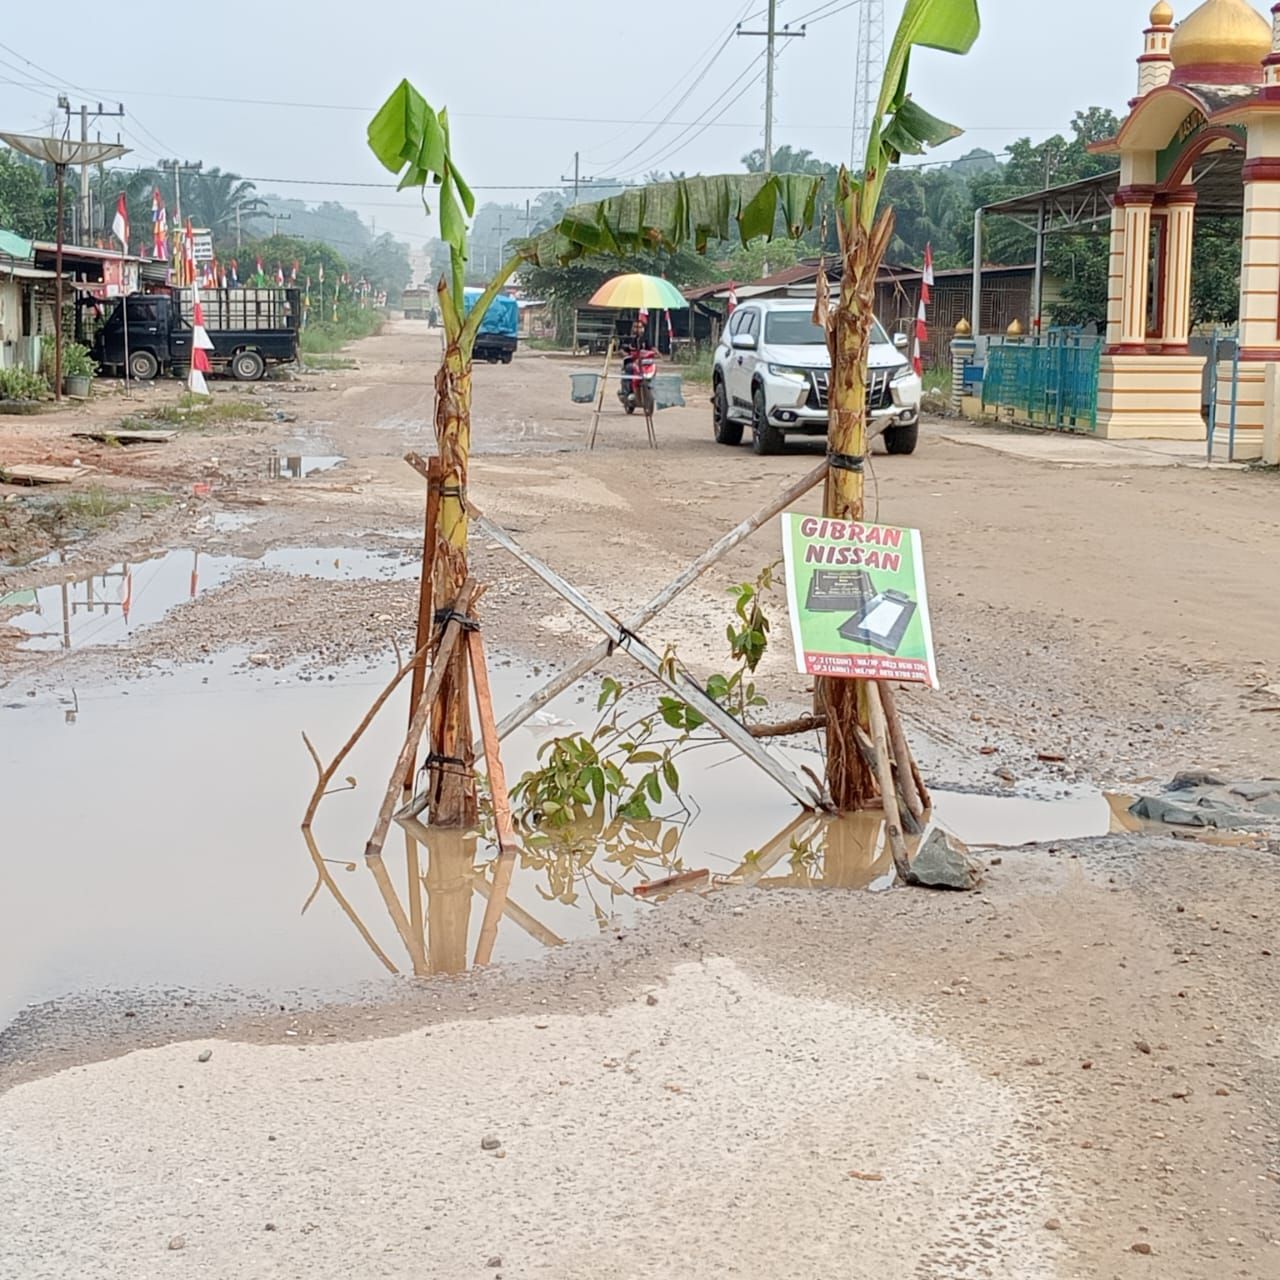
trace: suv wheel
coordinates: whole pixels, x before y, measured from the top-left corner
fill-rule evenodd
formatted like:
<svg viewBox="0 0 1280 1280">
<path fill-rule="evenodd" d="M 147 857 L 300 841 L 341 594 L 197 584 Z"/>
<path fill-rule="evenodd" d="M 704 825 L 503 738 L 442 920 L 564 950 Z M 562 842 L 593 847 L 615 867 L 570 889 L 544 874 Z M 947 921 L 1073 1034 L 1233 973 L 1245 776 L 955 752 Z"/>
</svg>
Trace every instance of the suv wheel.
<svg viewBox="0 0 1280 1280">
<path fill-rule="evenodd" d="M 756 387 L 753 397 L 753 451 L 758 455 L 772 455 L 782 452 L 784 441 L 783 433 L 769 423 L 765 393 L 762 387 Z"/>
<path fill-rule="evenodd" d="M 888 454 L 911 455 L 914 451 L 918 443 L 919 425 L 918 421 L 910 424 L 886 429 L 884 435 L 886 450 Z"/>
<path fill-rule="evenodd" d="M 729 420 L 727 396 L 723 379 L 717 379 L 714 384 L 712 400 L 713 406 L 713 430 L 715 442 L 728 446 L 736 446 L 741 444 L 744 429 L 742 424 Z"/>
</svg>

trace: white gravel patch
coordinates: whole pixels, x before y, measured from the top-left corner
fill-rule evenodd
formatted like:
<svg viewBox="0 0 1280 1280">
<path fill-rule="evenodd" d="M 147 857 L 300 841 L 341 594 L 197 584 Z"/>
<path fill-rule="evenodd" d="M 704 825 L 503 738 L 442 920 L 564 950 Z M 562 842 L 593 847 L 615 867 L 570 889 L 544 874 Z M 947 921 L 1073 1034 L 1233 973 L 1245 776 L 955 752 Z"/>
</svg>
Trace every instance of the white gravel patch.
<svg viewBox="0 0 1280 1280">
<path fill-rule="evenodd" d="M 895 1277 L 960 1274 L 1031 1280 L 1055 1275 L 1055 1240 L 1040 1227 L 1040 1173 L 1019 1154 L 1017 1095 L 895 1012 L 779 994 L 723 959 L 679 967 L 651 1006 L 644 996 L 602 1015 L 513 1017 L 448 1023 L 392 1038 L 358 1043 L 254 1046 L 214 1040 L 177 1044 L 75 1069 L 13 1089 L 0 1099 L 0 1276 L 105 1280 L 163 1277 L 447 1278 L 464 1277 Z M 499 1153 L 481 1149 L 486 1135 L 500 1139 Z"/>
</svg>

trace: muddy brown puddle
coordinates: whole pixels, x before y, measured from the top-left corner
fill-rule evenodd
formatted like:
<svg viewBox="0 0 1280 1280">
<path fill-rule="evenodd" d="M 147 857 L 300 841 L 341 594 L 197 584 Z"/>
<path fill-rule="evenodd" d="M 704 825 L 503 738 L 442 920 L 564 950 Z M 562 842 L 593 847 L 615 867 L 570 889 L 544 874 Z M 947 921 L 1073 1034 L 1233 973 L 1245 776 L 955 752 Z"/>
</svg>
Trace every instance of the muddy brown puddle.
<svg viewBox="0 0 1280 1280">
<path fill-rule="evenodd" d="M 29 650 L 54 650 L 120 644 L 137 631 L 161 621 L 173 608 L 225 584 L 239 571 L 261 567 L 290 575 L 336 581 L 405 579 L 417 577 L 421 558 L 407 551 L 338 547 L 278 547 L 255 559 L 190 549 L 175 550 L 134 562 L 122 562 L 89 574 L 69 572 L 65 580 L 46 586 L 0 594 L 0 614 L 19 609 L 3 623 L 27 634 L 18 647 Z"/>
<path fill-rule="evenodd" d="M 336 990 L 389 971 L 455 973 L 472 963 L 481 944 L 497 962 L 522 958 L 662 907 L 632 894 L 636 885 L 684 869 L 706 869 L 717 883 L 858 888 L 888 888 L 892 868 L 879 819 L 867 814 L 829 823 L 804 816 L 784 793 L 719 743 L 692 752 L 682 761 L 683 791 L 699 805 L 678 839 L 669 823 L 638 824 L 623 831 L 592 831 L 521 853 L 483 939 L 486 905 L 494 895 L 495 849 L 476 836 L 416 840 L 393 824 L 384 861 L 411 925 L 411 938 L 400 937 L 361 854 L 406 721 L 407 694 L 393 698 L 340 772 L 356 777 L 357 787 L 327 796 L 316 819 L 312 852 L 298 828 L 316 773 L 300 737 L 304 729 L 325 759 L 342 744 L 388 676 L 353 665 L 321 678 L 246 669 L 239 653 L 109 686 L 33 696 L 11 683 L 0 695 L 0 769 L 17 804 L 5 807 L 5 923 L 0 932 L 0 1028 L 24 1005 L 75 993 L 157 987 L 268 993 Z M 1092 792 L 1054 800 L 935 793 L 935 821 L 969 844 L 1009 844 L 1104 834 L 1119 824 L 1106 797 Z M 539 745 L 573 725 L 594 724 L 585 692 L 570 691 L 504 741 L 504 762 L 512 782 L 534 762 Z M 492 675 L 499 716 L 542 681 L 528 668 L 495 656 Z M 817 766 L 817 755 L 794 750 L 793 758 Z"/>
</svg>

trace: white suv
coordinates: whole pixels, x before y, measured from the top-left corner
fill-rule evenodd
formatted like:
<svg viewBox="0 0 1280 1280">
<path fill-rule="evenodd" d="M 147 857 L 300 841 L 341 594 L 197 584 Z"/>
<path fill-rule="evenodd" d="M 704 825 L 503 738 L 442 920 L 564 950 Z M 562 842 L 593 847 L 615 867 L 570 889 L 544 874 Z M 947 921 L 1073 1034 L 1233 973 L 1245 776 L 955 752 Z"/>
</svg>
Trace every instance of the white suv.
<svg viewBox="0 0 1280 1280">
<path fill-rule="evenodd" d="M 825 332 L 812 321 L 813 301 L 800 298 L 744 302 L 736 308 L 716 350 L 713 369 L 713 411 L 715 440 L 723 445 L 740 445 L 746 425 L 752 427 L 754 452 L 762 455 L 780 452 L 787 434 L 821 435 L 827 433 L 830 362 Z M 867 381 L 868 430 L 875 433 L 882 428 L 888 453 L 910 454 L 917 443 L 922 383 L 900 348 L 907 344 L 902 335 L 892 342 L 878 321 L 872 320 Z"/>
</svg>

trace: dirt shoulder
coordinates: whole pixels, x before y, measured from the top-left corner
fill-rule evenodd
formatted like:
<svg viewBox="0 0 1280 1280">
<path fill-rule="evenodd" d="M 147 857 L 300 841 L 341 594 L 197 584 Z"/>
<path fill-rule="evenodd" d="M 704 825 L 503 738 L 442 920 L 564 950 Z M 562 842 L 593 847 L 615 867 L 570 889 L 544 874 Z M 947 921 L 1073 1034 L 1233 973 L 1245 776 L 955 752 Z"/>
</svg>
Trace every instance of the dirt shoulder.
<svg viewBox="0 0 1280 1280">
<path fill-rule="evenodd" d="M 195 1275 L 264 1274 L 285 1263 L 324 1277 L 376 1262 L 384 1275 L 465 1274 L 497 1255 L 507 1276 L 596 1276 L 603 1260 L 627 1274 L 664 1276 L 686 1271 L 773 1278 L 801 1274 L 1030 1277 L 1272 1276 L 1279 1265 L 1280 1158 L 1269 1125 L 1276 1061 L 1275 857 L 1116 838 L 1003 854 L 978 895 L 749 892 L 677 899 L 636 927 L 550 953 L 543 963 L 438 981 L 343 1006 L 241 1017 L 175 999 L 66 1012 L 76 1031 L 49 1022 L 8 1043 L 8 1080 L 30 1080 L 0 1097 L 11 1157 L 0 1170 L 2 1239 L 18 1275 L 67 1275 L 53 1258 L 93 1257 L 102 1276 L 138 1274 L 182 1234 L 184 1269 Z M 112 1192 L 126 1217 L 71 1240 L 51 1217 L 59 1147 L 45 1141 L 53 1130 L 76 1142 L 79 1195 Z M 736 1187 L 766 1175 L 777 1214 L 747 1213 Z M 83 1060 L 87 1029 L 101 1054 L 164 1046 L 47 1076 L 49 1069 Z M 644 1214 L 601 1211 L 639 1183 L 647 1187 Z M 140 1182 L 123 1171 L 133 1160 L 171 1175 Z M 325 1193 L 337 1167 L 360 1201 Z M 479 1141 L 492 1133 L 505 1157 L 496 1165 Z M 423 1208 L 411 1221 L 395 1208 L 410 1197 Z"/>
</svg>

